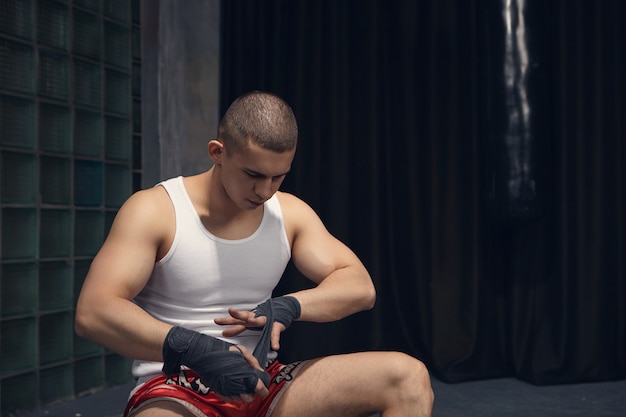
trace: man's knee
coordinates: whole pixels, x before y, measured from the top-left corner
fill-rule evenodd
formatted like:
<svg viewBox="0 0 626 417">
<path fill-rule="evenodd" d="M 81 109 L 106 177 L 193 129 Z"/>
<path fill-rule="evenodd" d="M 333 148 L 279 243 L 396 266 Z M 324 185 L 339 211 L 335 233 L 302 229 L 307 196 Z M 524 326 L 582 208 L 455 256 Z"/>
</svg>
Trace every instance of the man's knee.
<svg viewBox="0 0 626 417">
<path fill-rule="evenodd" d="M 403 353 L 394 353 L 390 360 L 389 369 L 393 371 L 390 374 L 390 388 L 397 390 L 396 394 L 402 396 L 404 401 L 414 401 L 419 402 L 427 406 L 432 406 L 434 399 L 434 394 L 431 385 L 430 375 L 425 365 L 419 360 Z"/>
</svg>

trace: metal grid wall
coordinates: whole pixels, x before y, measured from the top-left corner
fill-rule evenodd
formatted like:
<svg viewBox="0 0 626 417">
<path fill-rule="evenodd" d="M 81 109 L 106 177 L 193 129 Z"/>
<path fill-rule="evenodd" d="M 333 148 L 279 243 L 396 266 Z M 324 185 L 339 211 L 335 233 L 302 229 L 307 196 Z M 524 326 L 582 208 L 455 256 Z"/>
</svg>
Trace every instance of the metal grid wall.
<svg viewBox="0 0 626 417">
<path fill-rule="evenodd" d="M 0 406 L 2 413 L 34 409 L 51 402 L 129 381 L 129 361 L 75 335 L 72 326 L 76 298 L 92 258 L 100 246 L 120 205 L 141 183 L 141 120 L 139 0 L 1 0 L 0 5 L 0 366 Z"/>
</svg>

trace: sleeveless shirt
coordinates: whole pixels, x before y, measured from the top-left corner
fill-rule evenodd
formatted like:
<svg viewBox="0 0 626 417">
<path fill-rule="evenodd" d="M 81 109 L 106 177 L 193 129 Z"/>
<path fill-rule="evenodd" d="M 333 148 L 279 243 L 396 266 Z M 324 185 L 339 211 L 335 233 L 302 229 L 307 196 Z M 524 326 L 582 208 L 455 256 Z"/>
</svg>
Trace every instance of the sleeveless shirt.
<svg viewBox="0 0 626 417">
<path fill-rule="evenodd" d="M 272 292 L 283 274 L 291 255 L 291 251 L 284 225 L 281 208 L 277 196 L 273 196 L 263 205 L 263 216 L 259 226 L 249 237 L 236 240 L 222 239 L 209 232 L 204 226 L 185 188 L 182 176 L 159 183 L 166 189 L 175 211 L 176 230 L 172 244 L 166 255 L 155 264 L 152 274 L 146 285 L 133 301 L 157 319 L 171 324 L 188 328 L 232 343 L 244 345 L 252 353 L 260 335 L 259 331 L 248 330 L 233 338 L 222 338 L 222 332 L 226 327 L 216 325 L 213 320 L 219 317 L 227 317 L 229 307 L 245 310 L 252 309 L 272 296 Z M 162 363 L 143 361 L 134 361 L 132 370 L 135 377 L 147 377 L 161 372 Z"/>
</svg>

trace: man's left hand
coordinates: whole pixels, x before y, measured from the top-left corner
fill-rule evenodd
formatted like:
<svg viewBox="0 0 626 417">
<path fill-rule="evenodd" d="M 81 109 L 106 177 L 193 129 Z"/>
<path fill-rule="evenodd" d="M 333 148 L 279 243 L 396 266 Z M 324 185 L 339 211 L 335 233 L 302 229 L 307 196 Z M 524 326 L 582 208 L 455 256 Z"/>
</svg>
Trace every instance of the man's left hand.
<svg viewBox="0 0 626 417">
<path fill-rule="evenodd" d="M 263 328 L 266 322 L 266 317 L 264 316 L 255 317 L 255 311 L 244 311 L 233 308 L 229 308 L 229 317 L 218 318 L 214 319 L 216 324 L 224 326 L 231 326 L 222 332 L 223 337 L 234 337 L 246 330 Z M 277 351 L 280 349 L 280 334 L 286 329 L 284 325 L 278 322 L 274 322 L 272 327 L 271 336 L 271 346 L 272 350 Z"/>
</svg>

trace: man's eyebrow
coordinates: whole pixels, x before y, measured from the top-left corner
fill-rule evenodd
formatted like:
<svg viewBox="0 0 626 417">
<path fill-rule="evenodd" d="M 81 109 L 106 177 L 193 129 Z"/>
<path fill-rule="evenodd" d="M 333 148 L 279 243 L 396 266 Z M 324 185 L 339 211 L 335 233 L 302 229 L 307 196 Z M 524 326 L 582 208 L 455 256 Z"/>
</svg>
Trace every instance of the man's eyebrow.
<svg viewBox="0 0 626 417">
<path fill-rule="evenodd" d="M 269 177 L 265 174 L 248 168 L 244 168 L 244 170 L 250 174 L 262 177 L 267 178 Z M 272 178 L 277 177 L 283 176 L 287 174 L 291 170 L 287 170 L 286 172 L 272 176 Z"/>
</svg>

